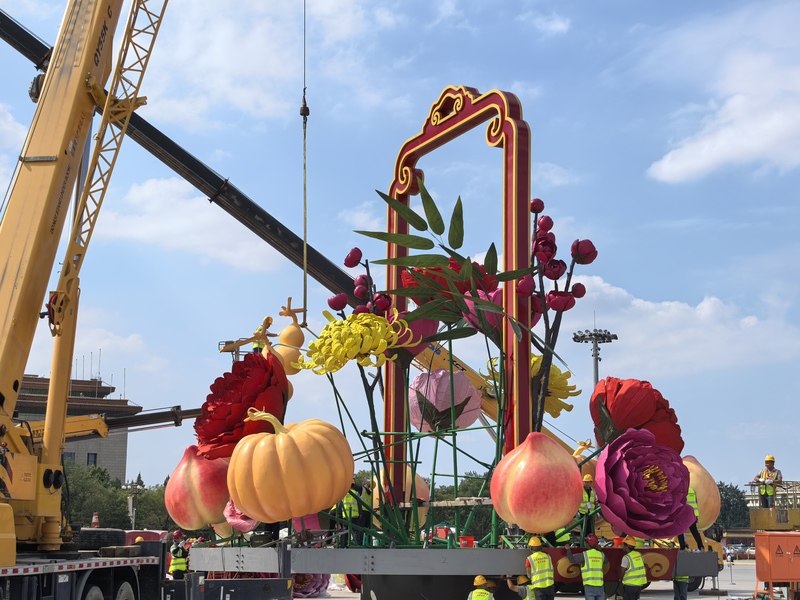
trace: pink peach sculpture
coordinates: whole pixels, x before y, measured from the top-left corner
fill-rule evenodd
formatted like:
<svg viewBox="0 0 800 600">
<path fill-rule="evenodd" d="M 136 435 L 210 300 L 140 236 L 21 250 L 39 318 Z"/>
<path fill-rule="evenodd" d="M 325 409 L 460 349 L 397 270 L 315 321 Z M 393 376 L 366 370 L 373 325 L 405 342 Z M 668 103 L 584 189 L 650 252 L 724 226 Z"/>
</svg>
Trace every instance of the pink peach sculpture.
<svg viewBox="0 0 800 600">
<path fill-rule="evenodd" d="M 569 523 L 577 512 L 582 499 L 583 482 L 581 472 L 577 467 L 575 460 L 563 447 L 545 434 L 534 432 L 529 434 L 524 442 L 504 456 L 495 468 L 490 485 L 490 493 L 495 510 L 504 521 L 516 524 L 527 532 L 542 534 L 555 530 Z"/>
<path fill-rule="evenodd" d="M 183 457 L 168 481 L 165 491 L 165 503 L 168 513 L 179 527 L 190 530 L 197 530 L 213 523 L 225 522 L 224 510 L 230 498 L 227 486 L 228 463 L 220 459 L 209 460 L 198 455 L 198 446 L 192 445 L 185 450 Z"/>
</svg>

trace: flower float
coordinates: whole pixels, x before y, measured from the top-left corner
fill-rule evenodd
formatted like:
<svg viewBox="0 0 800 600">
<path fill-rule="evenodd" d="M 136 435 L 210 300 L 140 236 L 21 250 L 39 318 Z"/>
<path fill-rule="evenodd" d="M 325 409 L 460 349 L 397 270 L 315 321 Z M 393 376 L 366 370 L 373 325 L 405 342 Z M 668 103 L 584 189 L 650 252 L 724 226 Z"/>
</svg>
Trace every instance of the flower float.
<svg viewBox="0 0 800 600">
<path fill-rule="evenodd" d="M 678 454 L 671 448 L 658 444 L 653 434 L 647 430 L 629 429 L 608 444 L 599 455 L 595 473 L 595 490 L 604 517 L 616 531 L 643 538 L 664 538 L 684 533 L 694 521 L 694 510 L 686 501 L 689 484 L 689 472 Z"/>
<path fill-rule="evenodd" d="M 198 441 L 198 453 L 207 458 L 230 457 L 237 442 L 245 436 L 254 433 L 272 431 L 272 425 L 267 422 L 245 422 L 244 418 L 251 407 L 274 414 L 279 420 L 283 418 L 288 395 L 288 380 L 279 359 L 271 353 L 247 353 L 242 360 L 233 364 L 231 371 L 216 379 L 210 387 L 211 392 L 201 407 L 201 415 L 197 417 L 194 427 Z"/>
<path fill-rule="evenodd" d="M 238 442 L 230 459 L 227 482 L 231 497 L 236 507 L 251 518 L 267 523 L 283 521 L 328 509 L 343 498 L 350 488 L 354 472 L 354 462 L 349 444 L 340 431 L 331 425 L 317 419 L 311 419 L 283 426 L 275 416 L 250 408 L 246 421 L 268 421 L 276 433 L 259 433 L 247 436 Z"/>
<path fill-rule="evenodd" d="M 322 594 L 327 588 L 330 581 L 330 574 L 306 574 L 296 573 L 292 575 L 294 581 L 293 588 L 293 597 L 298 598 L 314 598 L 321 595 L 328 596 L 328 593 Z"/>
<path fill-rule="evenodd" d="M 560 444 L 543 433 L 534 432 L 529 434 L 524 442 L 504 456 L 497 465 L 491 478 L 490 493 L 497 515 L 507 522 L 516 524 L 529 533 L 545 534 L 569 523 L 576 513 L 582 500 L 583 486 L 582 477 L 573 457 Z"/>
<path fill-rule="evenodd" d="M 454 428 L 465 428 L 470 426 L 479 418 L 482 400 L 480 392 L 470 384 L 469 378 L 460 371 L 453 371 L 452 381 L 449 370 L 437 369 L 430 372 L 422 373 L 413 380 L 409 389 L 409 414 L 411 422 L 419 431 L 427 432 Z M 451 421 L 455 415 L 455 424 Z"/>
<path fill-rule="evenodd" d="M 247 533 L 253 531 L 259 523 L 257 520 L 251 519 L 239 510 L 236 507 L 232 499 L 227 504 L 223 512 L 225 519 L 230 526 L 238 532 L 243 533 Z"/>
<path fill-rule="evenodd" d="M 191 445 L 186 449 L 180 462 L 170 477 L 165 487 L 164 500 L 167 512 L 179 527 L 190 530 L 198 530 L 212 523 L 217 523 L 224 520 L 223 512 L 229 499 L 226 481 L 227 477 L 228 465 L 224 460 L 209 460 L 199 455 L 197 446 Z"/>
<path fill-rule="evenodd" d="M 381 367 L 386 361 L 396 359 L 396 353 L 388 357 L 383 353 L 394 348 L 418 345 L 419 340 L 413 340 L 406 322 L 396 318 L 391 322 L 383 316 L 365 312 L 351 314 L 343 320 L 337 320 L 330 312 L 322 311 L 329 322 L 323 329 L 318 339 L 310 343 L 306 357 L 301 356 L 296 364 L 300 368 L 310 370 L 317 374 L 333 373 L 340 369 L 351 360 L 355 360 L 363 367 Z"/>
<path fill-rule="evenodd" d="M 721 499 L 718 486 L 711 475 L 697 460 L 694 456 L 688 455 L 682 459 L 690 474 L 690 487 L 694 490 L 697 497 L 698 511 L 698 517 L 697 529 L 702 531 L 708 528 L 716 522 L 721 509 Z"/>
<path fill-rule="evenodd" d="M 590 411 L 595 427 L 595 432 L 598 444 L 602 445 L 611 441 L 622 432 L 630 428 L 646 429 L 652 432 L 658 444 L 670 447 L 679 454 L 683 450 L 684 444 L 674 410 L 670 408 L 669 403 L 649 382 L 635 379 L 620 380 L 611 376 L 597 383 L 590 401 Z"/>
</svg>

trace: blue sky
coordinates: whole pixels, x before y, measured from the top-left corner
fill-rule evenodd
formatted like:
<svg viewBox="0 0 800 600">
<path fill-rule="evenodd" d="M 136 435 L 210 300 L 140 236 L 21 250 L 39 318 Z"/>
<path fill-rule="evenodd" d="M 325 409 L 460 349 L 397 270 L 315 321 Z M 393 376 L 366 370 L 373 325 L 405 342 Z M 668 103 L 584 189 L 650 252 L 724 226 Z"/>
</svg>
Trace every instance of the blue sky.
<svg viewBox="0 0 800 600">
<path fill-rule="evenodd" d="M 591 437 L 588 403 L 593 373 L 589 347 L 571 342 L 571 332 L 596 326 L 617 333 L 619 340 L 602 348 L 600 374 L 649 380 L 677 411 L 687 448 L 717 479 L 742 485 L 762 466 L 765 453 L 775 454 L 786 479 L 800 479 L 793 446 L 796 398 L 800 395 L 798 285 L 798 165 L 800 161 L 800 44 L 796 35 L 800 6 L 792 2 L 719 1 L 699 2 L 509 2 L 309 0 L 307 8 L 308 190 L 308 242 L 338 264 L 355 244 L 370 258 L 382 258 L 384 249 L 353 234 L 353 229 L 384 229 L 385 209 L 374 189 L 387 190 L 399 147 L 419 131 L 431 105 L 448 84 L 517 93 L 532 131 L 532 191 L 545 202 L 564 256 L 573 238 L 592 238 L 600 252 L 597 260 L 577 273 L 589 292 L 566 317 L 558 349 L 585 393 L 574 400 L 575 409 L 552 423 L 570 441 Z M 290 295 L 298 306 L 303 295 L 303 273 L 130 140 L 124 146 L 83 269 L 77 376 L 99 375 L 147 410 L 170 406 L 200 407 L 213 380 L 229 367 L 230 358 L 217 352 L 218 341 L 248 336 L 266 314 L 275 316 Z M 302 2 L 171 0 L 142 89 L 149 102 L 139 113 L 242 190 L 298 235 L 303 229 L 302 131 L 299 110 L 303 85 Z M 481 129 L 422 161 L 427 184 L 445 213 L 461 195 L 467 219 L 465 252 L 478 257 L 493 240 L 500 245 L 500 154 L 485 145 Z M 34 110 L 26 91 L 35 69 L 11 48 L 0 43 L 0 181 L 6 189 Z M 127 474 L 155 484 L 171 472 L 194 437 L 191 427 L 132 434 Z M 286 411 L 289 422 L 313 416 L 339 422 L 325 379 L 303 374 L 294 377 L 295 395 Z M 55 42 L 64 2 L 0 0 L 0 7 L 48 43 Z M 38 334 L 26 373 L 48 374 L 52 342 L 45 329 Z M 309 281 L 309 326 L 319 332 L 328 291 Z M 338 377 L 350 405 L 363 418 L 363 402 L 353 369 Z M 477 431 L 463 437 L 472 448 L 490 448 L 489 438 Z M 483 369 L 480 354 L 467 345 L 456 353 Z"/>
</svg>

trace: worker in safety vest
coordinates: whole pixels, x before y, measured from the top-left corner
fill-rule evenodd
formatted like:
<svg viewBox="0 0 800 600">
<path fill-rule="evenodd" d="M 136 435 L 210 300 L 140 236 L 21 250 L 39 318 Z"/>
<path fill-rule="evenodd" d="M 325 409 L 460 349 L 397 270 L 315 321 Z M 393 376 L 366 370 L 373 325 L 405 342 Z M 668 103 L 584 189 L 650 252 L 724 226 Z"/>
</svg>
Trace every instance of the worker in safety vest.
<svg viewBox="0 0 800 600">
<path fill-rule="evenodd" d="M 597 504 L 596 494 L 594 490 L 594 480 L 592 474 L 587 474 L 583 476 L 583 495 L 578 514 L 578 519 L 583 519 L 582 534 L 584 538 L 591 533 L 594 533 L 594 517 L 591 513 Z"/>
<path fill-rule="evenodd" d="M 774 455 L 768 454 L 765 458 L 765 468 L 760 471 L 754 478 L 754 482 L 759 484 L 759 495 L 762 508 L 773 508 L 775 505 L 775 492 L 776 484 L 782 482 L 782 472 L 774 467 L 775 459 Z"/>
<path fill-rule="evenodd" d="M 489 590 L 492 584 L 484 575 L 477 575 L 474 579 L 473 585 L 476 588 L 470 592 L 466 600 L 493 600 L 494 596 Z"/>
<path fill-rule="evenodd" d="M 507 585 L 510 590 L 517 593 L 519 597 L 523 599 L 532 600 L 533 598 L 530 585 L 530 578 L 526 575 L 521 575 L 516 578 L 516 585 L 512 576 L 507 576 L 506 579 Z"/>
<path fill-rule="evenodd" d="M 350 489 L 340 503 L 339 517 L 354 525 L 361 525 L 361 521 L 360 517 L 362 510 L 359 500 L 362 493 L 362 487 L 353 480 Z M 354 542 L 359 545 L 363 545 L 363 531 L 349 527 L 349 536 L 343 536 L 341 540 L 341 547 L 348 547 L 351 537 Z"/>
<path fill-rule="evenodd" d="M 694 509 L 694 520 L 689 529 L 696 543 L 698 550 L 702 551 L 704 547 L 700 533 L 697 527 L 699 512 L 696 492 L 690 487 L 687 493 L 687 503 Z M 679 534 L 678 537 L 679 546 L 681 550 L 686 550 L 687 546 L 685 538 L 685 534 Z"/>
<path fill-rule="evenodd" d="M 169 567 L 169 573 L 174 580 L 183 579 L 188 569 L 188 551 L 186 547 L 186 542 L 183 534 L 181 530 L 175 530 L 172 535 L 173 540 L 173 544 L 170 549 L 170 553 L 171 561 Z"/>
<path fill-rule="evenodd" d="M 673 578 L 673 584 L 674 600 L 687 600 L 688 596 L 688 590 L 689 576 L 679 576 L 675 575 Z"/>
<path fill-rule="evenodd" d="M 636 550 L 636 541 L 632 536 L 628 536 L 624 539 L 623 548 L 626 554 L 622 557 L 621 566 L 623 593 L 623 600 L 639 600 L 641 589 L 647 582 L 647 577 L 643 558 L 640 552 Z"/>
<path fill-rule="evenodd" d="M 531 548 L 532 554 L 526 558 L 526 573 L 530 580 L 529 588 L 532 592 L 528 597 L 537 600 L 551 600 L 555 597 L 554 576 L 553 565 L 550 556 L 542 550 L 542 543 L 540 537 L 532 536 L 527 545 Z"/>
<path fill-rule="evenodd" d="M 252 352 L 257 354 L 262 352 L 266 344 L 264 338 L 260 338 L 253 341 L 252 348 Z M 259 334 L 264 331 L 263 325 L 259 325 L 254 333 Z"/>
<path fill-rule="evenodd" d="M 597 549 L 598 543 L 598 538 L 594 533 L 587 535 L 585 539 L 588 549 L 580 553 L 573 555 L 571 545 L 567 545 L 567 557 L 570 562 L 581 565 L 581 573 L 583 584 L 585 600 L 605 600 L 604 583 L 604 565 L 608 563 L 608 560 L 604 553 Z"/>
</svg>

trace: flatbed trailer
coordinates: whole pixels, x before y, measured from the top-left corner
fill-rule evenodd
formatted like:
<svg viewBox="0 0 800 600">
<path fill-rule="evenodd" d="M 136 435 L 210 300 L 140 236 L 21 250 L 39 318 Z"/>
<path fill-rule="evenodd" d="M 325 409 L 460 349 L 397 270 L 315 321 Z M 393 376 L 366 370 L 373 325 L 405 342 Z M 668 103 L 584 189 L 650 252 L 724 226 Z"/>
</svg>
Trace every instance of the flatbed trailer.
<svg viewBox="0 0 800 600">
<path fill-rule="evenodd" d="M 412 597 L 425 597 L 439 600 L 462 599 L 473 589 L 473 579 L 478 574 L 497 579 L 507 574 L 525 574 L 525 560 L 531 552 L 523 548 L 465 548 L 449 549 L 427 548 L 353 548 L 265 547 L 246 547 L 191 548 L 188 565 L 192 571 L 244 576 L 260 573 L 274 573 L 286 577 L 292 574 L 354 574 L 361 578 L 363 599 L 370 599 L 373 594 L 382 600 L 391 600 Z M 676 549 L 640 548 L 644 558 L 649 581 L 671 580 L 674 574 L 695 577 L 715 577 L 718 573 L 718 558 L 715 552 L 689 552 Z M 565 548 L 546 548 L 553 562 L 557 588 L 576 592 L 581 580 L 579 565 L 568 562 Z M 603 548 L 609 562 L 604 572 L 608 596 L 617 592 L 620 578 L 620 566 L 623 550 L 615 548 Z M 503 584 L 494 595 L 501 598 L 509 591 Z M 230 579 L 229 586 L 235 590 L 237 579 Z"/>
</svg>

